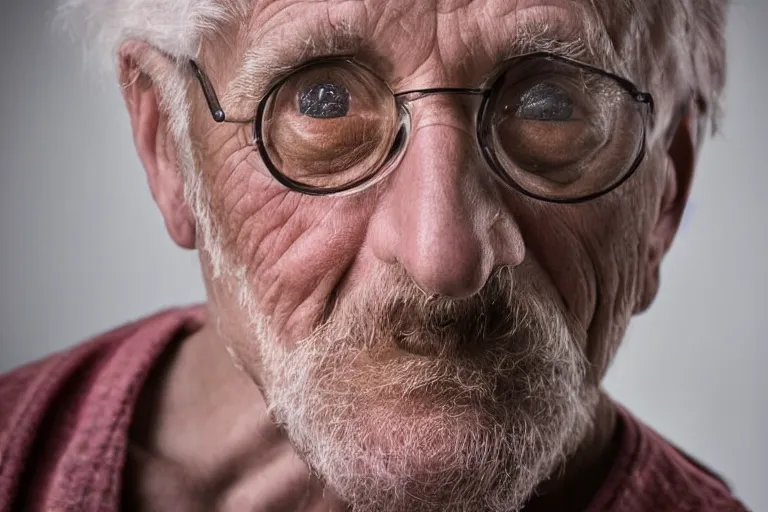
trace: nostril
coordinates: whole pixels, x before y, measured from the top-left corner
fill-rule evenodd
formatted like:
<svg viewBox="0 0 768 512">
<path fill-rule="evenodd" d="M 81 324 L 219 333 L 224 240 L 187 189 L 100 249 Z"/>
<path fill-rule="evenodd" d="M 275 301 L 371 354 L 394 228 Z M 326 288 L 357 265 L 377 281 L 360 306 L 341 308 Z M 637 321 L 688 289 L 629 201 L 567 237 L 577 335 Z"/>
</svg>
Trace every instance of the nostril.
<svg viewBox="0 0 768 512">
<path fill-rule="evenodd" d="M 414 247 L 401 261 L 412 280 L 425 294 L 456 299 L 466 298 L 473 295 L 479 291 L 487 278 L 485 254 L 479 247 L 469 247 L 463 244 L 456 244 L 445 240 L 439 243 L 428 244 L 420 250 Z M 447 237 L 455 241 L 457 236 Z"/>
</svg>

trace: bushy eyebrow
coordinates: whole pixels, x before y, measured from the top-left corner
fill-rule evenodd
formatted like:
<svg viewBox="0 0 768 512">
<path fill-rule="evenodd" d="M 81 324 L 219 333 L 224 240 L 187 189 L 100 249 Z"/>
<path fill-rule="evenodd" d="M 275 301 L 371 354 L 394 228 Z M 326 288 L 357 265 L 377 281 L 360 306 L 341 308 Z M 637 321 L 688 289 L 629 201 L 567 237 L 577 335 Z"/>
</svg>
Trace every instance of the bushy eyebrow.
<svg viewBox="0 0 768 512">
<path fill-rule="evenodd" d="M 255 105 L 263 96 L 274 81 L 302 64 L 317 58 L 336 56 L 349 56 L 370 68 L 386 81 L 393 75 L 393 66 L 386 57 L 377 52 L 368 34 L 361 33 L 357 25 L 350 23 L 338 26 L 318 24 L 297 26 L 290 24 L 258 36 L 243 55 L 234 78 L 228 84 L 224 98 L 225 103 L 235 102 Z M 551 19 L 527 17 L 516 29 L 514 36 L 501 42 L 495 50 L 497 65 L 512 58 L 534 52 L 549 52 L 614 71 L 620 71 L 614 48 L 606 32 L 597 20 L 589 20 L 582 23 L 555 22 Z M 478 77 L 478 84 L 466 84 L 476 86 L 494 73 L 495 68 L 483 77 Z"/>
<path fill-rule="evenodd" d="M 370 40 L 350 26 L 336 27 L 324 27 L 318 24 L 314 26 L 293 27 L 270 32 L 258 38 L 244 54 L 234 78 L 228 85 L 225 97 L 232 97 L 247 102 L 257 102 L 276 79 L 308 61 L 328 56 L 350 56 L 366 64 L 379 74 L 386 75 L 389 70 L 385 68 L 386 59 L 379 55 L 370 44 Z"/>
<path fill-rule="evenodd" d="M 531 53 L 544 52 L 556 54 L 599 67 L 612 67 L 616 65 L 616 55 L 612 44 L 608 38 L 606 33 L 591 26 L 584 28 L 572 25 L 556 25 L 546 22 L 532 21 L 519 28 L 514 38 L 505 41 L 499 54 L 500 60 L 505 60 Z"/>
</svg>

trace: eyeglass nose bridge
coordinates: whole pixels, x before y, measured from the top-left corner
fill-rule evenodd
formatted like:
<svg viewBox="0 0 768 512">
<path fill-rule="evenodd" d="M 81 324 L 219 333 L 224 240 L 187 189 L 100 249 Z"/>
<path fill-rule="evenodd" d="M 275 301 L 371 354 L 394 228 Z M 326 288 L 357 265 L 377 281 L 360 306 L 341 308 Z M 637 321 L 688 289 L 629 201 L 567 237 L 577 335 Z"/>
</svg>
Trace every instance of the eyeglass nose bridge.
<svg viewBox="0 0 768 512">
<path fill-rule="evenodd" d="M 479 104 L 476 108 L 475 141 L 478 151 L 491 173 L 497 174 L 494 167 L 495 157 L 486 142 L 488 135 L 488 128 L 483 122 L 491 95 L 495 89 L 489 88 L 461 88 L 440 87 L 410 90 L 392 94 L 401 108 L 401 113 L 405 114 L 405 118 L 400 118 L 405 122 L 401 126 L 405 131 L 400 130 L 387 160 L 395 163 L 389 166 L 389 172 L 383 173 L 380 179 L 392 172 L 399 164 L 398 154 L 401 158 L 410 140 L 411 124 L 411 112 L 407 105 L 418 100 L 434 95 L 472 96 L 479 99 Z"/>
<path fill-rule="evenodd" d="M 410 90 L 394 94 L 396 99 L 405 103 L 410 103 L 431 95 L 441 94 L 458 95 L 470 95 L 487 97 L 492 89 L 472 88 L 457 88 L 441 87 L 439 88 L 430 88 Z"/>
<path fill-rule="evenodd" d="M 482 122 L 493 89 L 489 88 L 462 88 L 438 87 L 436 88 L 429 88 L 409 90 L 393 94 L 396 101 L 409 119 L 411 115 L 410 104 L 424 98 L 435 95 L 469 96 L 479 98 L 479 103 L 475 112 L 477 116 L 476 120 L 477 138 L 477 142 L 482 146 L 485 133 L 487 129 Z"/>
</svg>

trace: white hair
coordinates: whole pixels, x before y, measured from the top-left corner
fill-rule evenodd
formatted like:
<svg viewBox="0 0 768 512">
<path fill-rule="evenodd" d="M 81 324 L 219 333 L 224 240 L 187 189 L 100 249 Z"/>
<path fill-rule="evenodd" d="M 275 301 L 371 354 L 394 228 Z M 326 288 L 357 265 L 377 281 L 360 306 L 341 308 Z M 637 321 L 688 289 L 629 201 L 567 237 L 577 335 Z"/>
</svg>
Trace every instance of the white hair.
<svg viewBox="0 0 768 512">
<path fill-rule="evenodd" d="M 104 66 L 111 66 L 117 49 L 123 42 L 133 39 L 145 41 L 176 58 L 188 58 L 196 55 L 204 37 L 216 29 L 231 16 L 230 6 L 218 0 L 65 0 L 59 8 L 60 18 L 72 32 L 86 32 L 88 48 L 98 57 Z"/>
<path fill-rule="evenodd" d="M 698 91 L 702 98 L 714 107 L 719 104 L 719 97 L 724 85 L 725 50 L 724 35 L 725 15 L 730 0 L 593 0 L 588 0 L 609 27 L 617 23 L 625 29 L 626 38 L 618 43 L 621 56 L 630 57 L 641 72 L 652 74 L 656 71 L 665 74 L 675 70 L 675 76 L 668 76 L 659 82 L 673 81 L 678 86 Z M 101 62 L 111 63 L 120 44 L 133 38 L 145 41 L 172 56 L 181 59 L 192 58 L 198 54 L 202 41 L 219 30 L 224 23 L 242 17 L 246 13 L 251 0 L 62 0 L 59 12 L 75 32 L 85 32 L 88 47 L 97 53 Z M 665 59 L 661 62 L 641 57 L 660 56 L 664 47 Z M 657 69 L 660 64 L 666 69 Z"/>
<path fill-rule="evenodd" d="M 205 245 L 204 250 L 210 255 L 215 276 L 220 276 L 224 264 L 216 225 L 209 212 L 207 193 L 197 168 L 189 127 L 189 105 L 187 93 L 190 76 L 181 69 L 184 63 L 198 55 L 203 41 L 218 30 L 237 13 L 242 13 L 249 0 L 64 0 L 58 8 L 58 19 L 69 33 L 82 39 L 87 56 L 104 69 L 113 69 L 119 46 L 130 40 L 144 41 L 173 58 L 179 64 L 174 72 L 166 73 L 160 80 L 154 77 L 160 92 L 162 106 L 168 113 L 171 132 L 176 143 L 180 169 L 185 181 L 185 197 L 195 216 Z"/>
<path fill-rule="evenodd" d="M 714 133 L 721 115 L 721 98 L 726 79 L 725 25 L 730 0 L 613 0 L 609 1 L 589 0 L 595 9 L 600 13 L 621 60 L 626 63 L 632 77 L 643 80 L 646 88 L 655 95 L 657 109 L 656 126 L 658 132 L 666 132 L 683 107 L 689 106 L 692 100 L 700 108 L 701 122 L 710 122 Z"/>
<path fill-rule="evenodd" d="M 714 131 L 720 112 L 720 100 L 725 81 L 725 49 L 724 30 L 728 0 L 586 0 L 599 15 L 618 55 L 630 74 L 655 95 L 657 108 L 655 131 L 651 134 L 652 144 L 668 131 L 682 107 L 694 100 L 701 109 L 701 119 L 712 122 Z M 99 62 L 112 66 L 120 44 L 130 40 L 142 40 L 182 63 L 198 56 L 203 42 L 220 33 L 226 24 L 246 17 L 252 0 L 62 0 L 59 10 L 60 16 L 72 33 L 83 37 L 86 46 Z M 187 94 L 190 76 L 180 65 L 176 71 L 155 79 L 160 90 L 163 108 L 167 110 L 179 153 L 180 169 L 184 176 L 186 198 L 195 215 L 216 278 L 225 268 L 215 222 L 208 210 L 206 192 L 196 167 L 189 130 L 189 108 Z"/>
</svg>

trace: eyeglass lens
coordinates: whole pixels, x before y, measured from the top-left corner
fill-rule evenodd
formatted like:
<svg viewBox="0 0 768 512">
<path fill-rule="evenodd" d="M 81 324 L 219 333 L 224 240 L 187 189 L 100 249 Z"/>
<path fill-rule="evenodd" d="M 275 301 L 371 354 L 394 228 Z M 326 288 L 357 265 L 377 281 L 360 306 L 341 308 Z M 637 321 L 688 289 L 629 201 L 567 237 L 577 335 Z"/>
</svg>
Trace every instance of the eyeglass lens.
<svg viewBox="0 0 768 512">
<path fill-rule="evenodd" d="M 587 196 L 608 189 L 624 178 L 632 169 L 643 146 L 646 122 L 644 104 L 638 102 L 614 78 L 572 63 L 543 57 L 512 62 L 496 79 L 480 116 L 478 133 L 495 170 L 503 180 L 536 196 L 557 200 Z M 368 70 L 348 60 L 322 62 L 303 68 L 289 76 L 267 97 L 259 129 L 266 158 L 279 173 L 300 186 L 318 190 L 337 190 L 371 180 L 392 162 L 392 149 L 407 120 L 400 105 L 386 84 Z"/>
</svg>

